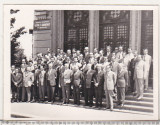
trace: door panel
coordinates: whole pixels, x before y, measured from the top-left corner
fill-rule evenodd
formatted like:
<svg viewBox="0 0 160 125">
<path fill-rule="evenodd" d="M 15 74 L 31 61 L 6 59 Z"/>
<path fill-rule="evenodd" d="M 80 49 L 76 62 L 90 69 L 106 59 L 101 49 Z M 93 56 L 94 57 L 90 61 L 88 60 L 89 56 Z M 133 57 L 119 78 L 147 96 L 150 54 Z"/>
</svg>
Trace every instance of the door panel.
<svg viewBox="0 0 160 125">
<path fill-rule="evenodd" d="M 107 11 L 100 11 L 100 18 L 99 16 L 100 22 L 100 33 L 99 37 L 100 43 L 100 49 L 105 49 L 107 45 L 108 46 L 111 46 L 112 48 L 113 49 L 118 46 L 120 46 L 120 45 L 124 47 L 124 51 L 125 50 L 129 47 L 129 19 L 130 13 L 129 11 L 117 10 L 109 11 L 109 10 Z"/>
<path fill-rule="evenodd" d="M 81 51 L 83 54 L 84 48 L 84 47 L 88 46 L 88 21 L 89 11 L 73 10 L 69 10 L 71 11 L 64 11 L 65 22 L 64 27 L 65 25 L 64 43 L 64 47 L 65 45 L 64 50 L 66 53 L 67 49 L 72 49 L 74 48 Z"/>
</svg>

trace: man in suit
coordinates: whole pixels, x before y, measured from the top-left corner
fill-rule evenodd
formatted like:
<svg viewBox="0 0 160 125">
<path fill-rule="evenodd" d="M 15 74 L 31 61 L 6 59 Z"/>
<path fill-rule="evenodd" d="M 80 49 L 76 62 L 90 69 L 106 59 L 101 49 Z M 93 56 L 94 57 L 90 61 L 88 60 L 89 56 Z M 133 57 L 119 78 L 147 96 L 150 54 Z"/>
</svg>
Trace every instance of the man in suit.
<svg viewBox="0 0 160 125">
<path fill-rule="evenodd" d="M 117 62 L 115 57 L 112 57 L 111 60 L 111 72 L 112 70 L 115 74 L 115 79 L 116 77 L 115 81 L 117 79 L 118 69 L 118 67 L 119 63 Z"/>
<path fill-rule="evenodd" d="M 121 46 L 119 46 L 119 51 L 116 55 L 117 59 L 119 60 L 123 58 L 123 47 Z"/>
<path fill-rule="evenodd" d="M 12 97 L 11 102 L 14 102 L 15 100 L 16 91 L 16 87 L 12 79 L 13 75 L 15 72 L 15 65 L 12 65 L 11 68 L 11 85 Z"/>
<path fill-rule="evenodd" d="M 134 77 L 134 79 L 136 83 L 136 89 L 137 93 L 136 97 L 139 101 L 143 96 L 144 86 L 144 79 L 146 79 L 146 77 L 145 72 L 146 74 L 145 67 L 145 63 L 142 59 L 142 57 L 143 56 L 139 55 L 137 57 L 137 62 L 135 66 Z"/>
<path fill-rule="evenodd" d="M 32 102 L 40 100 L 39 99 L 39 89 L 38 91 L 39 87 L 38 84 L 39 86 L 39 78 L 40 68 L 39 70 L 40 66 L 36 66 L 38 65 L 36 63 L 34 66 L 34 72 L 33 70 L 34 76 L 34 81 L 31 87 L 31 91 L 32 93 L 31 94 Z"/>
<path fill-rule="evenodd" d="M 84 78 L 83 79 L 83 74 L 81 70 L 78 69 L 81 67 L 75 67 L 73 77 L 73 83 L 74 89 L 73 87 L 74 100 L 74 104 L 80 105 L 80 89 L 81 83 Z"/>
<path fill-rule="evenodd" d="M 102 97 L 103 93 L 104 79 L 104 74 L 102 70 L 102 65 L 101 64 L 97 64 L 96 68 L 96 72 L 94 76 L 93 76 L 95 88 L 95 93 L 96 103 L 96 107 L 100 107 L 101 109 L 102 105 Z"/>
<path fill-rule="evenodd" d="M 147 90 L 148 88 L 149 74 L 151 64 L 152 60 L 151 56 L 149 55 L 148 54 L 148 49 L 144 49 L 143 52 L 144 56 L 143 54 L 142 58 L 145 63 L 146 68 L 145 72 L 146 70 L 146 75 L 145 78 L 147 79 L 144 79 L 144 90 Z"/>
<path fill-rule="evenodd" d="M 104 55 L 103 50 L 100 50 L 99 55 L 98 62 L 101 64 L 105 63 L 104 62 L 104 58 L 103 53 Z"/>
<path fill-rule="evenodd" d="M 109 63 L 111 60 L 112 55 L 111 51 L 111 47 L 109 46 L 107 46 L 106 51 L 106 58 L 107 56 Z"/>
<path fill-rule="evenodd" d="M 17 89 L 16 96 L 17 94 L 16 99 L 16 101 L 19 102 L 20 98 L 19 99 L 20 95 L 19 97 L 20 93 L 20 88 L 22 83 L 23 77 L 21 73 L 19 73 L 19 69 L 17 68 L 16 67 L 15 72 L 12 77 L 12 81 L 16 87 Z"/>
<path fill-rule="evenodd" d="M 88 70 L 86 74 L 85 87 L 85 106 L 89 106 L 92 107 L 93 105 L 93 98 L 94 84 L 93 77 L 95 73 L 94 66 L 94 64 L 90 64 L 92 65 L 88 65 Z"/>
<path fill-rule="evenodd" d="M 117 83 L 116 81 L 117 93 L 117 97 L 118 103 L 117 101 L 118 105 L 120 105 L 122 108 L 124 106 L 125 94 L 125 87 L 129 86 L 128 85 L 128 73 L 124 68 L 124 64 L 120 63 L 118 66 Z"/>
<path fill-rule="evenodd" d="M 116 84 L 115 75 L 115 74 L 112 70 L 111 72 L 111 68 L 109 65 L 105 67 L 104 78 L 104 88 L 106 99 L 106 109 L 110 108 L 111 112 L 113 109 L 113 100 L 114 92 L 113 92 L 115 84 Z"/>
<path fill-rule="evenodd" d="M 45 85 L 46 77 L 46 71 L 44 69 L 44 65 L 41 65 L 40 68 L 40 72 L 38 77 L 39 83 L 38 81 L 39 85 L 38 83 L 39 89 L 39 101 L 42 101 L 43 102 L 45 98 L 44 83 Z"/>
<path fill-rule="evenodd" d="M 49 65 L 48 75 L 47 73 L 48 79 L 48 81 L 50 85 L 51 93 L 51 101 L 53 104 L 55 100 L 55 96 L 54 93 L 55 95 L 55 91 L 56 83 L 57 73 L 55 69 L 55 66 L 54 68 L 51 62 Z"/>
<path fill-rule="evenodd" d="M 70 94 L 70 93 L 71 89 L 70 91 L 71 86 L 71 82 L 73 77 L 72 78 L 73 72 L 70 68 L 69 64 L 66 63 L 65 65 L 65 69 L 63 74 L 64 82 L 64 87 L 66 95 L 65 101 L 68 105 L 69 104 Z"/>
<path fill-rule="evenodd" d="M 135 90 L 136 86 L 134 79 L 133 80 L 135 66 L 137 57 L 137 51 L 134 51 L 134 58 L 132 59 L 131 60 L 129 67 L 130 80 L 131 90 L 131 91 L 135 93 L 136 89 Z"/>
</svg>

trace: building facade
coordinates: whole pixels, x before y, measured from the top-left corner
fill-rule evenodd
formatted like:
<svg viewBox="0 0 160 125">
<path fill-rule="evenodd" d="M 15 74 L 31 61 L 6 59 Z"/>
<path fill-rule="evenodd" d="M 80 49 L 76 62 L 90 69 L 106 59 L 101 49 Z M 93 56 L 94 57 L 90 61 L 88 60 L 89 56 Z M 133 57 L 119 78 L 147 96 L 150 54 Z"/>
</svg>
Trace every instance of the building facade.
<svg viewBox="0 0 160 125">
<path fill-rule="evenodd" d="M 134 50 L 138 50 L 140 54 L 144 48 L 148 48 L 150 56 L 153 56 L 153 11 L 151 10 L 120 10 L 35 10 L 34 15 L 34 19 L 33 42 L 33 53 L 34 57 L 37 53 L 47 53 L 47 49 L 50 48 L 54 53 L 58 47 L 64 50 L 75 48 L 82 51 L 83 53 L 84 47 L 88 46 L 90 48 L 90 52 L 93 52 L 93 48 L 104 49 L 109 45 L 114 49 L 114 48 L 120 45 L 124 47 L 124 50 L 127 50 L 128 46 Z"/>
</svg>

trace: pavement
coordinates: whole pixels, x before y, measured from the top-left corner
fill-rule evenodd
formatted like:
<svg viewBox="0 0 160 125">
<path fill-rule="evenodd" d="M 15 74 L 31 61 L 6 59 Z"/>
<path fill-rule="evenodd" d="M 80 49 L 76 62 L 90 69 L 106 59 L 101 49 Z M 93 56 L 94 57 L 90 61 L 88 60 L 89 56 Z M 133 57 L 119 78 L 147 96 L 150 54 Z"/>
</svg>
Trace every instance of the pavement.
<svg viewBox="0 0 160 125">
<path fill-rule="evenodd" d="M 49 104 L 41 103 L 27 103 L 23 102 L 25 103 L 11 103 L 11 116 L 12 116 L 11 120 L 155 120 L 154 114 L 152 113 L 146 113 L 134 111 L 130 111 L 119 109 L 114 109 L 114 111 L 107 110 L 103 108 L 102 109 L 98 109 L 94 107 L 90 108 L 91 107 L 85 107 L 82 105 L 79 106 L 71 104 L 67 104 L 63 105 L 60 103 Z"/>
</svg>

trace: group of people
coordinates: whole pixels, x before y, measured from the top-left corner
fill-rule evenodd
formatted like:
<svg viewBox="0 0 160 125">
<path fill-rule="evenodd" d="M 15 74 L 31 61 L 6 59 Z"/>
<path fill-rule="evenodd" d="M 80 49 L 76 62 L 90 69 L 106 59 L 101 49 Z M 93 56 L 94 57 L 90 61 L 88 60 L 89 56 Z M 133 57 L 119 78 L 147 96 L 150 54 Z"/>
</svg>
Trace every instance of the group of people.
<svg viewBox="0 0 160 125">
<path fill-rule="evenodd" d="M 122 46 L 116 47 L 113 51 L 110 46 L 107 46 L 106 51 L 100 50 L 99 52 L 97 48 L 95 48 L 93 53 L 90 53 L 88 47 L 85 47 L 83 55 L 79 50 L 73 49 L 72 50 L 68 49 L 66 53 L 62 50 L 58 48 L 56 53 L 52 53 L 49 49 L 47 54 L 38 53 L 36 58 L 27 60 L 22 58 L 22 63 L 19 67 L 14 65 L 11 66 L 11 89 L 12 95 L 11 102 L 18 102 L 20 101 L 25 102 L 49 102 L 53 103 L 56 101 L 62 101 L 63 104 L 68 104 L 71 98 L 75 99 L 74 100 L 74 104 L 80 105 L 80 99 L 84 98 L 85 102 L 85 106 L 90 106 L 91 108 L 94 104 L 93 101 L 95 97 L 95 106 L 101 108 L 102 106 L 102 99 L 105 98 L 106 102 L 106 108 L 112 111 L 114 106 L 112 101 L 115 99 L 118 105 L 122 107 L 124 106 L 125 99 L 125 95 L 129 92 L 134 94 L 136 99 L 140 101 L 143 97 L 143 92 L 148 89 L 148 83 L 150 66 L 152 61 L 151 57 L 148 53 L 147 49 L 143 49 L 143 55 L 139 55 L 136 50 L 132 51 L 132 49 L 128 47 L 128 53 L 124 52 Z"/>
</svg>

